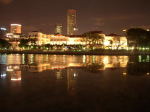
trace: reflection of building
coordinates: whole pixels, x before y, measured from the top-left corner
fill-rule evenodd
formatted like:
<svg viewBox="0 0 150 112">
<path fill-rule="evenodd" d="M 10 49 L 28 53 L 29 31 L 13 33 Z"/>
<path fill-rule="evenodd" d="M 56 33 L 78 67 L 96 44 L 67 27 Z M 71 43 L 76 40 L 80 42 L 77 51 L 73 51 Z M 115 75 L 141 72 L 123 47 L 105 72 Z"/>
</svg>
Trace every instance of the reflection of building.
<svg viewBox="0 0 150 112">
<path fill-rule="evenodd" d="M 57 24 L 55 28 L 55 34 L 62 34 L 63 30 L 63 28 L 62 24 Z"/>
<path fill-rule="evenodd" d="M 42 72 L 49 69 L 50 68 L 50 64 L 34 64 L 29 66 L 29 71 L 32 72 Z"/>
<path fill-rule="evenodd" d="M 8 65 L 7 67 L 7 71 L 11 77 L 11 81 L 21 81 L 21 70 L 20 65 Z"/>
<path fill-rule="evenodd" d="M 75 31 L 77 30 L 76 17 L 76 10 L 72 9 L 70 9 L 69 11 L 68 9 L 67 18 L 67 35 L 75 35 Z"/>
<path fill-rule="evenodd" d="M 67 81 L 68 91 L 70 95 L 75 95 L 76 93 L 76 87 L 77 79 L 78 75 L 74 69 L 67 68 Z"/>
<path fill-rule="evenodd" d="M 16 33 L 21 34 L 21 27 L 23 27 L 19 24 L 11 24 L 10 29 L 10 33 Z"/>
</svg>

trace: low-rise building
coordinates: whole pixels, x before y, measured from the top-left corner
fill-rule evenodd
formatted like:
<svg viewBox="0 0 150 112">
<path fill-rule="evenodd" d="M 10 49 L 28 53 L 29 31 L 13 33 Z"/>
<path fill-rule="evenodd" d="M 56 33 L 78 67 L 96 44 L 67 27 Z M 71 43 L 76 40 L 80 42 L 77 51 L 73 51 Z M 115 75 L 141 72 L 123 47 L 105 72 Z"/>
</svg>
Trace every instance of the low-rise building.
<svg viewBox="0 0 150 112">
<path fill-rule="evenodd" d="M 109 49 L 126 49 L 128 46 L 127 42 L 127 38 L 125 36 L 121 36 L 116 34 L 108 34 L 110 35 L 106 35 L 104 38 L 104 43 L 103 41 L 104 48 Z"/>
</svg>

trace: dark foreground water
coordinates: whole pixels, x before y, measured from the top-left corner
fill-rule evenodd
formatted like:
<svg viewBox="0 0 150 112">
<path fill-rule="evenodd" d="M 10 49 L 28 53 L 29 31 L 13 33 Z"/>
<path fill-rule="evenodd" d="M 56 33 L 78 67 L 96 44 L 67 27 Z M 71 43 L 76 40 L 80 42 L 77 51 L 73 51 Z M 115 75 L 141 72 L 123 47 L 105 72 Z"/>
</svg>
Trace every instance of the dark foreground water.
<svg viewBox="0 0 150 112">
<path fill-rule="evenodd" d="M 4 111 L 13 112 L 77 112 L 150 112 L 150 56 L 137 56 L 133 57 L 123 56 L 77 56 L 55 55 L 19 55 L 0 55 L 0 112 L 6 112 Z"/>
</svg>

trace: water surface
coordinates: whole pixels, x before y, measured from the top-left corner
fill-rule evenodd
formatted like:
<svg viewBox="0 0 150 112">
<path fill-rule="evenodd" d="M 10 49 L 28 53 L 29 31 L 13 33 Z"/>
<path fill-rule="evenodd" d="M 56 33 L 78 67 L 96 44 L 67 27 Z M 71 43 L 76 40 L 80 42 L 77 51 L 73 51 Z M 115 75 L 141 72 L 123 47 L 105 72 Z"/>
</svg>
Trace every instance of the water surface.
<svg viewBox="0 0 150 112">
<path fill-rule="evenodd" d="M 136 56 L 132 57 L 124 56 L 90 56 L 82 55 L 84 56 L 62 55 L 24 55 L 14 54 L 12 55 L 0 55 L 0 106 L 2 111 L 11 111 L 20 112 L 37 111 L 46 112 L 44 111 L 53 112 L 116 112 L 150 112 L 150 56 Z"/>
</svg>

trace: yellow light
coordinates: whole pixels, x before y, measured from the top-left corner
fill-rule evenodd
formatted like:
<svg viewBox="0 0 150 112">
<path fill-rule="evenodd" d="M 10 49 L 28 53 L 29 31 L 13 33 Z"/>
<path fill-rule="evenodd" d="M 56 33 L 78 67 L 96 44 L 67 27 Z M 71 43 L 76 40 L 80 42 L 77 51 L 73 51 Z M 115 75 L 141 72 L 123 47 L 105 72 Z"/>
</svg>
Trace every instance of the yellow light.
<svg viewBox="0 0 150 112">
<path fill-rule="evenodd" d="M 110 41 L 105 41 L 104 44 L 106 46 L 110 45 Z"/>
<path fill-rule="evenodd" d="M 17 78 L 12 78 L 11 81 L 21 81 L 21 78 L 15 79 Z"/>
<path fill-rule="evenodd" d="M 123 76 L 127 76 L 127 73 L 125 72 L 123 72 Z"/>
</svg>

